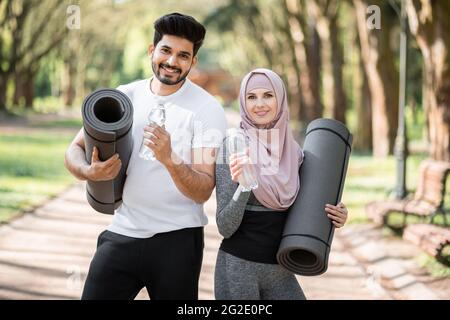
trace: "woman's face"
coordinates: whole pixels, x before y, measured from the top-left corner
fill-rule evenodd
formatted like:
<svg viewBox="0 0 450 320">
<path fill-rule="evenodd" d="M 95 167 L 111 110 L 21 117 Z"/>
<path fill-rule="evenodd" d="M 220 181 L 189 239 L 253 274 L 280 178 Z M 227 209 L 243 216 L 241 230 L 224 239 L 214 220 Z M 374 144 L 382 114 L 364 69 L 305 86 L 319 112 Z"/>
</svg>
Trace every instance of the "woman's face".
<svg viewBox="0 0 450 320">
<path fill-rule="evenodd" d="M 258 128 L 263 128 L 274 120 L 276 116 L 277 110 L 277 102 L 275 94 L 272 90 L 261 88 L 257 88 L 247 92 L 245 99 L 246 99 L 246 106 L 247 112 Z"/>
</svg>

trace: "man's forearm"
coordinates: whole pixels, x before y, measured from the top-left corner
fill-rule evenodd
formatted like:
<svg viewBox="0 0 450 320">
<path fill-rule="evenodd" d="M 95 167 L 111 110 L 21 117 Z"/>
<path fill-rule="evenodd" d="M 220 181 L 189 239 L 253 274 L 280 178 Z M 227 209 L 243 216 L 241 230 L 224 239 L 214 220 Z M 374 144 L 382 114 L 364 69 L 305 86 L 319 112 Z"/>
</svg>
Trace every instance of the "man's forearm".
<svg viewBox="0 0 450 320">
<path fill-rule="evenodd" d="M 85 152 L 80 146 L 76 145 L 71 145 L 67 151 L 65 155 L 65 165 L 68 170 L 77 178 L 81 180 L 87 180 L 87 170 L 89 165 L 85 159 Z"/>
<path fill-rule="evenodd" d="M 206 173 L 197 171 L 179 159 L 172 161 L 166 167 L 178 189 L 186 196 L 198 203 L 204 203 L 209 199 L 215 184 L 214 177 Z"/>
</svg>

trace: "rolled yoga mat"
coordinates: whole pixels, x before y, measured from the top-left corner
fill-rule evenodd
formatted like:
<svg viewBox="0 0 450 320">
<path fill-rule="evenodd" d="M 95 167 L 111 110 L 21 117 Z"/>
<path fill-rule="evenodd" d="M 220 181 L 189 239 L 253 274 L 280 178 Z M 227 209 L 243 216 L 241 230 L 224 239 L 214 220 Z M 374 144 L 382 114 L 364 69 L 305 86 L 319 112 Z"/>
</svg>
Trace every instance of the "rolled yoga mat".
<svg viewBox="0 0 450 320">
<path fill-rule="evenodd" d="M 308 125 L 303 149 L 305 156 L 299 172 L 300 180 L 300 190 L 296 200 L 290 208 L 277 255 L 278 262 L 284 267 L 292 272 L 300 275 L 311 276 L 322 274 L 327 270 L 328 258 L 334 232 L 334 227 L 324 209 L 327 203 L 335 205 L 340 202 L 344 184 L 352 142 L 352 136 L 346 127 L 341 122 L 330 119 L 316 119 Z"/>
<path fill-rule="evenodd" d="M 87 181 L 86 194 L 87 192 L 87 199 L 92 208 L 99 212 L 109 214 L 114 214 L 114 210 L 121 204 L 123 187 L 126 177 L 126 171 L 131 154 L 133 145 L 131 131 L 133 120 L 133 107 L 129 98 L 123 92 L 113 89 L 100 89 L 95 91 L 86 97 L 83 103 L 82 110 L 86 155 L 87 163 L 91 162 L 93 146 L 97 147 L 99 154 L 99 158 L 102 162 L 106 160 L 116 153 L 118 153 L 122 163 L 122 167 L 117 177 L 112 180 L 106 181 Z"/>
</svg>

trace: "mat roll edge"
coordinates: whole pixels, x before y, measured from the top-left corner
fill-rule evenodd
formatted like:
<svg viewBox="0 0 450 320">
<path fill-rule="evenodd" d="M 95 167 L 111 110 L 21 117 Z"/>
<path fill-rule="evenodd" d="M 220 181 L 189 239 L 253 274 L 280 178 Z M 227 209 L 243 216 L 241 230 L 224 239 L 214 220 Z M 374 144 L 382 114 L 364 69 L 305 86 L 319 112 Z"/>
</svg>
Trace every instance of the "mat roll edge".
<svg viewBox="0 0 450 320">
<path fill-rule="evenodd" d="M 334 233 L 334 226 L 328 218 L 324 209 L 326 203 L 335 204 L 339 203 L 342 195 L 352 142 L 352 136 L 344 124 L 336 120 L 323 118 L 312 121 L 308 126 L 304 146 L 305 157 L 299 172 L 300 176 L 300 191 L 294 203 L 290 208 L 277 254 L 277 259 L 280 265 L 296 274 L 307 276 L 312 276 L 322 274 L 327 270 L 329 254 Z"/>
<path fill-rule="evenodd" d="M 86 161 L 90 164 L 92 155 L 93 147 L 97 147 L 100 161 L 105 161 L 117 152 L 122 162 L 122 168 L 114 180 L 104 181 L 87 181 L 86 186 L 86 194 L 88 202 L 92 208 L 99 212 L 109 214 L 114 214 L 114 210 L 122 203 L 122 192 L 126 177 L 126 172 L 133 145 L 131 131 L 133 120 L 133 108 L 131 100 L 121 91 L 114 89 L 98 89 L 87 96 L 84 100 L 82 107 L 82 112 L 85 146 Z"/>
</svg>

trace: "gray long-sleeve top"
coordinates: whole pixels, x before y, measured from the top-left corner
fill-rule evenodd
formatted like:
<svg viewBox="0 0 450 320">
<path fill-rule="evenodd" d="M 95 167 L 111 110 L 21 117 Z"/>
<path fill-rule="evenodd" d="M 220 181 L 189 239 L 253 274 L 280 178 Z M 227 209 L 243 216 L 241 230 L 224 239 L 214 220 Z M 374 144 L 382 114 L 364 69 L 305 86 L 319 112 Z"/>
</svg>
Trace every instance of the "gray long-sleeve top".
<svg viewBox="0 0 450 320">
<path fill-rule="evenodd" d="M 258 211 L 271 211 L 271 209 L 264 207 L 255 197 L 252 192 L 246 192 L 242 191 L 242 186 L 232 180 L 228 163 L 229 154 L 226 147 L 227 143 L 226 138 L 219 151 L 215 172 L 216 176 L 216 193 L 217 203 L 216 220 L 219 232 L 225 238 L 229 238 L 238 230 L 243 218 L 245 210 Z"/>
</svg>

